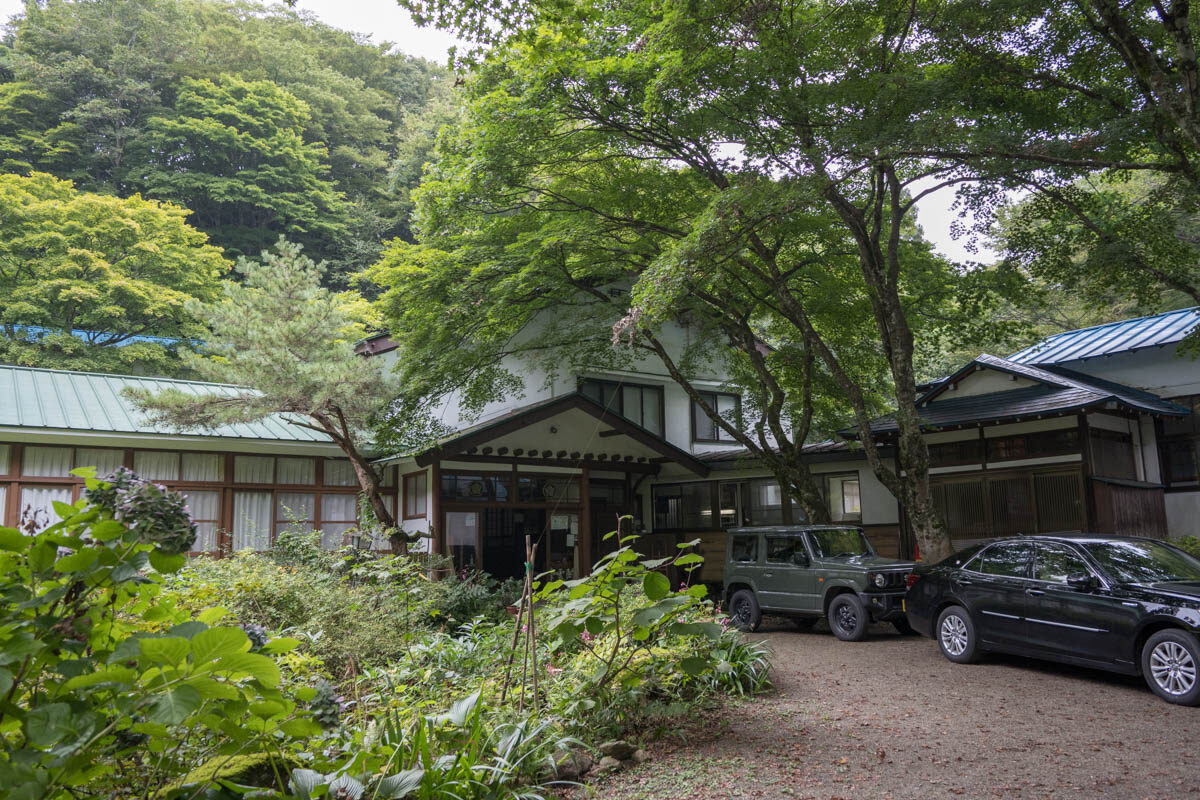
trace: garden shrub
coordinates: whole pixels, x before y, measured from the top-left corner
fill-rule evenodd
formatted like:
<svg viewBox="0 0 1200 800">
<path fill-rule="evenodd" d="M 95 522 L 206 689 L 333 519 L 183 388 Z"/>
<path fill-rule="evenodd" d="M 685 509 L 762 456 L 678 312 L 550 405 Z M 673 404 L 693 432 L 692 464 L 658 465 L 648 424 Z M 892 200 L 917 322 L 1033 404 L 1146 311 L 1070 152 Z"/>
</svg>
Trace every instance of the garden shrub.
<svg viewBox="0 0 1200 800">
<path fill-rule="evenodd" d="M 1188 536 L 1176 540 L 1172 540 L 1170 543 L 1184 550 L 1194 556 L 1200 558 L 1200 538 L 1193 536 Z"/>
</svg>

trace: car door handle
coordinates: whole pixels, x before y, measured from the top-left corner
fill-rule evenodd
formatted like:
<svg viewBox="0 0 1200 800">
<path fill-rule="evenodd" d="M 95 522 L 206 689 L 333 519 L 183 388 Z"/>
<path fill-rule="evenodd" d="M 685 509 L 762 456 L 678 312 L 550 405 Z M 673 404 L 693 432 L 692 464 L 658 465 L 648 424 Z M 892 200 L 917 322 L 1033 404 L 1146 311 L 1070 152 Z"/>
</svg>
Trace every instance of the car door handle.
<svg viewBox="0 0 1200 800">
<path fill-rule="evenodd" d="M 1045 594 L 1045 592 L 1041 590 L 1034 589 L 1026 589 L 1026 594 L 1034 596 L 1041 596 Z"/>
<path fill-rule="evenodd" d="M 966 579 L 959 579 L 958 583 L 961 585 L 972 585 L 973 581 Z"/>
<path fill-rule="evenodd" d="M 763 577 L 769 578 L 773 576 L 773 572 L 763 572 Z"/>
</svg>

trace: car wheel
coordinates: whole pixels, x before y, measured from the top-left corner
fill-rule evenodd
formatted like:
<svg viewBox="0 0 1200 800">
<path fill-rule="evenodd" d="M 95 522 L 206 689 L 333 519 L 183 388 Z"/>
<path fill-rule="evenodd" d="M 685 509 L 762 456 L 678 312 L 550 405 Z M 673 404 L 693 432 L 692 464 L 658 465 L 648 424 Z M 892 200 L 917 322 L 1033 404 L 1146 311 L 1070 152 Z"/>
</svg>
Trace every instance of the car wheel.
<svg viewBox="0 0 1200 800">
<path fill-rule="evenodd" d="M 1142 673 L 1150 688 L 1163 699 L 1172 703 L 1184 705 L 1200 705 L 1200 645 L 1195 637 L 1179 630 L 1162 630 L 1150 636 L 1143 648 L 1141 656 Z"/>
<path fill-rule="evenodd" d="M 913 628 L 906 618 L 903 617 L 892 621 L 893 625 L 899 634 L 907 636 L 916 635 L 917 631 Z"/>
<path fill-rule="evenodd" d="M 742 589 L 732 595 L 729 606 L 730 624 L 739 630 L 749 632 L 757 630 L 761 623 L 762 614 L 758 602 L 752 590 Z"/>
<path fill-rule="evenodd" d="M 868 614 L 862 602 L 855 594 L 844 593 L 835 597 L 830 604 L 828 612 L 828 620 L 832 631 L 841 641 L 860 641 L 865 638 L 869 622 Z"/>
<path fill-rule="evenodd" d="M 806 631 L 812 629 L 815 625 L 819 618 L 811 616 L 805 616 L 801 617 L 793 617 L 792 622 L 797 629 L 801 631 Z"/>
<path fill-rule="evenodd" d="M 973 624 L 966 610 L 958 606 L 951 606 L 942 612 L 938 619 L 936 630 L 936 635 L 939 647 L 946 658 L 957 663 L 971 663 L 978 658 L 977 640 Z"/>
</svg>

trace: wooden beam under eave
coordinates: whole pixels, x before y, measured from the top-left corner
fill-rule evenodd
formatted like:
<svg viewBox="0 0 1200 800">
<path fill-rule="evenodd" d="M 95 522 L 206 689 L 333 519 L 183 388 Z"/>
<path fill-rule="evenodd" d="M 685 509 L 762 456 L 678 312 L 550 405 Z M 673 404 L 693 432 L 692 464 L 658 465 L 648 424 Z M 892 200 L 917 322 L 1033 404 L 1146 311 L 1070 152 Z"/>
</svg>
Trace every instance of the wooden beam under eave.
<svg viewBox="0 0 1200 800">
<path fill-rule="evenodd" d="M 453 456 L 453 462 L 468 463 L 537 466 L 573 467 L 606 470 L 617 469 L 642 474 L 655 475 L 659 473 L 661 465 L 654 463 L 639 463 L 615 459 L 610 462 L 598 460 L 582 459 L 576 462 L 565 461 L 554 458 L 518 458 L 497 456 L 469 455 Z"/>
</svg>

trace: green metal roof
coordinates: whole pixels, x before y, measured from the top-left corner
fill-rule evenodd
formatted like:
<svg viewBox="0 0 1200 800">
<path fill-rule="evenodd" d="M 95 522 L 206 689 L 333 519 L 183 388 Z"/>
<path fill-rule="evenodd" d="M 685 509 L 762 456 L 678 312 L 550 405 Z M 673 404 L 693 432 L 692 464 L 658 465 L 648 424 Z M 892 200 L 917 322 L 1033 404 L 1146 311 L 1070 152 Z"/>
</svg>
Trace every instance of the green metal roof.
<svg viewBox="0 0 1200 800">
<path fill-rule="evenodd" d="M 1053 364 L 1106 356 L 1179 342 L 1191 333 L 1200 322 L 1200 307 L 1191 307 L 1155 315 L 1120 321 L 1056 334 L 1009 357 L 1009 361 L 1028 364 Z"/>
<path fill-rule="evenodd" d="M 319 442 L 330 442 L 329 438 L 319 432 L 289 423 L 292 415 L 276 414 L 254 423 L 237 423 L 201 432 L 186 432 L 160 425 L 151 425 L 121 393 L 128 386 L 157 392 L 170 388 L 197 395 L 213 394 L 231 396 L 243 390 L 237 386 L 164 378 L 116 375 L 0 365 L 0 427 L 173 435 L 184 433 L 208 437 Z"/>
</svg>

